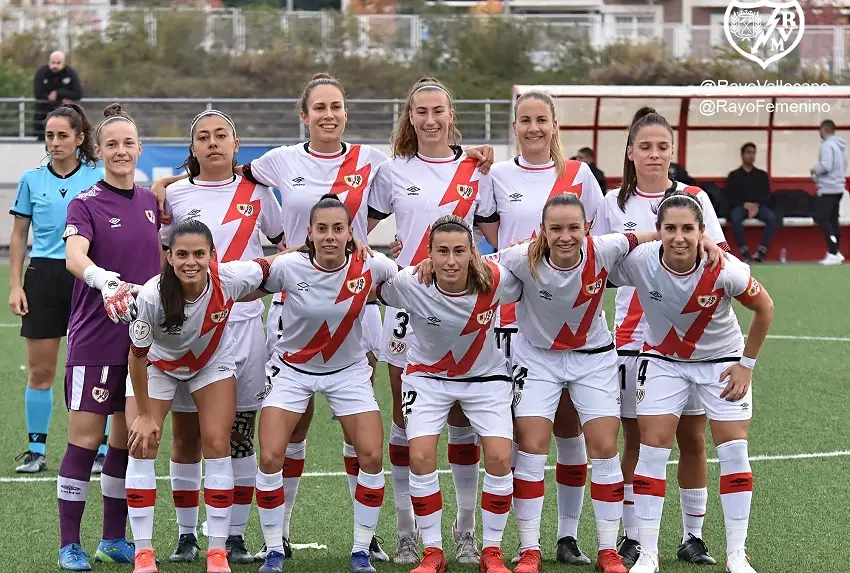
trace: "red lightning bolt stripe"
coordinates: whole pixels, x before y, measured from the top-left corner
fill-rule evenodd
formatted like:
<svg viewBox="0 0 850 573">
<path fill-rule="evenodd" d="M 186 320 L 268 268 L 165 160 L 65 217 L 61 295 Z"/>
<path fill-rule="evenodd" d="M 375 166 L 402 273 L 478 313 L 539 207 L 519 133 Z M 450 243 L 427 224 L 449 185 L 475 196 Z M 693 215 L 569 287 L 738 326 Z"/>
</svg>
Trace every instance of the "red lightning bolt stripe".
<svg viewBox="0 0 850 573">
<path fill-rule="evenodd" d="M 457 377 L 469 373 L 482 351 L 492 323 L 492 318 L 483 324 L 479 323 L 478 316 L 488 312 L 495 314 L 496 305 L 494 301 L 500 281 L 500 272 L 498 266 L 487 260 L 486 264 L 492 269 L 493 277 L 492 289 L 487 293 L 479 292 L 476 298 L 475 304 L 466 325 L 459 336 L 475 333 L 475 338 L 460 361 L 456 362 L 450 349 L 443 358 L 433 365 L 415 364 L 409 364 L 406 373 L 413 374 L 418 372 L 431 373 L 444 373 L 448 377 Z"/>
<path fill-rule="evenodd" d="M 720 273 L 720 265 L 713 272 L 706 267 L 693 293 L 681 313 L 684 314 L 699 313 L 681 340 L 678 335 L 674 325 L 670 330 L 660 345 L 654 346 L 644 343 L 643 351 L 655 350 L 666 356 L 678 356 L 683 359 L 689 359 L 695 350 L 696 345 L 711 321 L 720 301 L 724 294 L 724 289 L 713 290 Z M 699 298 L 716 296 L 716 300 L 707 308 L 699 304 Z"/>
<path fill-rule="evenodd" d="M 225 300 L 218 271 L 218 264 L 214 262 L 209 266 L 211 297 L 207 307 L 200 333 L 201 338 L 213 330 L 213 334 L 202 354 L 196 357 L 190 349 L 183 356 L 175 360 L 164 360 L 150 361 L 162 371 L 172 371 L 184 366 L 194 372 L 198 371 L 206 365 L 218 347 L 225 330 L 233 303 L 232 299 Z M 217 321 L 212 318 L 217 316 L 222 318 Z M 220 316 L 223 311 L 225 313 L 223 317 Z"/>
<path fill-rule="evenodd" d="M 551 346 L 551 350 L 567 350 L 580 348 L 587 343 L 587 335 L 605 292 L 605 286 L 608 274 L 607 269 L 603 268 L 596 275 L 596 257 L 593 237 L 588 236 L 586 246 L 586 258 L 581 274 L 580 290 L 572 307 L 576 308 L 590 301 L 575 333 L 572 331 L 569 325 L 565 322 Z"/>
<path fill-rule="evenodd" d="M 479 181 L 471 181 L 477 167 L 477 160 L 468 156 L 460 163 L 439 204 L 441 206 L 457 201 L 452 214 L 465 219 L 471 209 L 478 192 Z M 430 236 L 430 223 L 411 261 L 410 265 L 415 265 L 428 257 L 428 247 Z M 460 186 L 468 186 L 472 188 L 472 194 L 466 198 L 460 195 L 459 190 Z"/>
<path fill-rule="evenodd" d="M 361 149 L 360 144 L 352 145 L 339 168 L 335 181 L 332 186 L 330 192 L 339 196 L 347 192 L 344 202 L 352 218 L 356 217 L 362 203 L 363 196 L 371 171 L 372 166 L 368 163 L 358 170 L 357 166 Z"/>
<path fill-rule="evenodd" d="M 283 361 L 295 364 L 303 364 L 309 361 L 321 352 L 323 360 L 327 362 L 331 359 L 346 339 L 366 302 L 372 283 L 371 269 L 363 272 L 365 261 L 352 259 L 334 305 L 352 297 L 351 305 L 333 335 L 326 321 L 322 323 L 317 332 L 303 348 L 294 354 L 284 353 L 281 357 Z M 362 279 L 364 281 L 360 289 L 355 292 L 348 288 L 348 283 Z"/>
<path fill-rule="evenodd" d="M 243 177 L 235 192 L 232 200 L 222 221 L 222 225 L 239 219 L 239 225 L 220 262 L 227 262 L 240 260 L 244 253 L 250 239 L 254 232 L 255 226 L 261 210 L 261 204 L 260 200 L 251 201 L 256 185 Z M 239 208 L 242 204 L 244 212 L 240 212 Z"/>
</svg>

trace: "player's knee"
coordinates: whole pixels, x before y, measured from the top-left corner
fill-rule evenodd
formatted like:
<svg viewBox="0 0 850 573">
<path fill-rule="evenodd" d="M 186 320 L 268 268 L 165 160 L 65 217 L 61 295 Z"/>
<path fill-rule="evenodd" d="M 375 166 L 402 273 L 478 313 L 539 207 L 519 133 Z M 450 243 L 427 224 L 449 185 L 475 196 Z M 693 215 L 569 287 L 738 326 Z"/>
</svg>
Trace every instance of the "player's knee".
<svg viewBox="0 0 850 573">
<path fill-rule="evenodd" d="M 372 474 L 379 472 L 382 467 L 382 451 L 381 444 L 376 444 L 376 447 L 365 447 L 361 446 L 361 449 L 366 451 L 358 451 L 357 456 L 360 467 L 364 472 Z"/>
<path fill-rule="evenodd" d="M 259 467 L 264 473 L 271 474 L 282 470 L 284 462 L 286 444 L 279 445 L 275 444 L 262 447 L 259 456 Z"/>
<path fill-rule="evenodd" d="M 533 454 L 548 454 L 551 439 L 547 432 L 541 431 L 524 431 L 518 433 L 518 444 L 521 451 Z"/>
<path fill-rule="evenodd" d="M 500 476 L 507 475 L 511 469 L 511 447 L 506 448 L 500 448 L 496 451 L 487 452 L 485 448 L 484 455 L 484 461 L 485 471 L 491 475 L 496 476 Z"/>
<path fill-rule="evenodd" d="M 418 475 L 422 475 L 426 473 L 430 473 L 436 466 L 436 452 L 424 450 L 423 448 L 411 448 L 409 452 L 409 462 L 411 471 Z"/>
<path fill-rule="evenodd" d="M 238 458 L 247 457 L 254 454 L 254 446 L 253 442 L 254 432 L 254 412 L 237 412 L 231 429 L 230 442 L 230 447 L 231 457 Z"/>
<path fill-rule="evenodd" d="M 704 433 L 697 433 L 689 432 L 687 433 L 681 433 L 677 435 L 677 442 L 679 447 L 681 459 L 706 459 L 706 442 Z"/>
<path fill-rule="evenodd" d="M 28 385 L 32 388 L 38 390 L 45 390 L 51 388 L 53 384 L 56 372 L 56 368 L 55 364 L 47 363 L 40 363 L 38 364 L 30 364 L 28 371 Z"/>
</svg>

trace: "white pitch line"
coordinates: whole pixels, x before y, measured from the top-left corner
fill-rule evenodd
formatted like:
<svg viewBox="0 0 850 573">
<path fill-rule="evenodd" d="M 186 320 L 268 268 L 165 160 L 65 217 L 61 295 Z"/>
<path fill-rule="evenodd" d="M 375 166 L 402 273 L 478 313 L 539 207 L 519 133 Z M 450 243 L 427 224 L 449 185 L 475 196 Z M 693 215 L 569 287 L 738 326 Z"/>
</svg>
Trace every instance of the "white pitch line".
<svg viewBox="0 0 850 573">
<path fill-rule="evenodd" d="M 751 456 L 749 460 L 753 462 L 764 461 L 790 461 L 795 460 L 846 457 L 850 456 L 850 450 L 837 450 L 839 451 L 792 454 L 774 455 L 766 454 Z M 57 477 L 0 477 L 0 483 L 23 483 L 56 482 Z M 306 472 L 302 474 L 302 478 L 334 478 L 347 476 L 346 472 Z M 446 469 L 438 469 L 437 474 L 449 474 L 452 470 Z M 669 460 L 666 465 L 671 466 L 678 465 L 679 460 Z M 170 476 L 156 476 L 158 481 L 170 480 Z M 546 466 L 545 471 L 555 471 L 556 466 Z M 718 459 L 708 459 L 708 463 L 715 464 L 719 463 Z M 100 477 L 91 477 L 92 482 L 100 481 Z M 390 470 L 385 470 L 385 475 L 390 475 Z M 592 467 L 589 463 L 587 467 Z M 484 472 L 483 467 L 480 472 Z"/>
</svg>

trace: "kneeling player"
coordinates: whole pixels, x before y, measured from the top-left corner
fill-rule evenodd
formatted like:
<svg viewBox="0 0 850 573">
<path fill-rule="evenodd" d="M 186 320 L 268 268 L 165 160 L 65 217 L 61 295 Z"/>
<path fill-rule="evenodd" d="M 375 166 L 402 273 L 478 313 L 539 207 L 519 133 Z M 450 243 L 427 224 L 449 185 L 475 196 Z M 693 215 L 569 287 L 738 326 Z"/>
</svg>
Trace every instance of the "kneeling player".
<svg viewBox="0 0 850 573">
<path fill-rule="evenodd" d="M 410 491 L 417 522 L 425 548 L 422 560 L 413 573 L 442 573 L 447 567 L 441 532 L 442 502 L 437 473 L 437 444 L 453 405 L 457 402 L 481 439 L 484 455 L 485 474 L 482 493 L 483 548 L 480 559 L 480 572 L 485 573 L 503 573 L 508 571 L 502 562 L 500 546 L 512 500 L 513 480 L 510 466 L 513 431 L 511 415 L 512 386 L 506 363 L 491 333 L 494 313 L 498 305 L 517 301 L 521 292 L 521 284 L 509 271 L 497 264 L 484 262 L 475 249 L 470 225 L 458 216 L 448 215 L 438 219 L 430 228 L 429 250 L 436 281 L 431 285 L 421 284 L 410 269 L 400 272 L 396 278 L 378 287 L 378 296 L 387 306 L 407 309 L 417 335 L 407 354 L 408 361 L 402 380 L 402 405 L 410 451 Z"/>
<path fill-rule="evenodd" d="M 720 462 L 720 491 L 727 538 L 726 573 L 755 573 L 744 551 L 752 496 L 752 475 L 748 458 L 748 428 L 753 409 L 751 385 L 752 369 L 773 317 L 773 301 L 741 262 L 728 254 L 725 268 L 712 270 L 698 256 L 698 244 L 705 229 L 701 204 L 692 197 L 678 191 L 660 203 L 656 220 L 662 241 L 639 246 L 609 275 L 613 284 L 635 286 L 647 319 L 643 350 L 638 362 L 637 413 L 641 439 L 640 451 L 634 479 L 635 512 L 639 520 L 639 543 L 642 551 L 631 573 L 656 573 L 658 569 L 658 537 L 666 488 L 666 468 L 679 418 L 694 387 L 707 413 Z M 732 297 L 754 312 L 746 346 L 732 306 Z"/>
<path fill-rule="evenodd" d="M 235 301 L 256 290 L 268 276 L 271 258 L 216 264 L 212 233 L 201 221 L 190 219 L 176 225 L 171 235 L 167 255 L 168 264 L 161 276 L 155 277 L 143 286 L 137 298 L 138 314 L 130 329 L 132 344 L 129 360 L 129 371 L 139 415 L 132 422 L 129 436 L 130 458 L 127 471 L 126 488 L 131 527 L 136 545 L 135 573 L 157 572 L 157 568 L 151 543 L 156 492 L 155 463 L 163 422 L 179 385 L 186 384 L 198 409 L 202 450 L 206 463 L 204 494 L 210 537 L 206 568 L 209 573 L 230 572 L 225 546 L 233 503 L 233 472 L 230 459 L 230 433 L 235 413 L 236 387 L 234 353 L 235 340 L 227 333 L 228 316 Z"/>
<path fill-rule="evenodd" d="M 287 326 L 277 340 L 269 368 L 272 374 L 272 387 L 264 402 L 259 426 L 260 466 L 256 479 L 257 501 L 267 553 L 260 573 L 278 573 L 284 570 L 284 483 L 282 471 L 287 446 L 293 431 L 316 393 L 324 393 L 334 414 L 352 440 L 359 465 L 354 501 L 354 541 L 350 563 L 351 573 L 376 573 L 370 562 L 370 546 L 375 532 L 384 495 L 384 476 L 382 466 L 383 426 L 371 383 L 371 371 L 364 347 L 364 308 L 372 286 L 395 275 L 398 267 L 383 255 L 355 257 L 351 214 L 336 195 L 328 194 L 312 207 L 306 244 L 302 251 L 282 255 L 272 266 L 266 286 L 269 292 L 284 293 L 287 298 L 280 317 Z"/>
</svg>

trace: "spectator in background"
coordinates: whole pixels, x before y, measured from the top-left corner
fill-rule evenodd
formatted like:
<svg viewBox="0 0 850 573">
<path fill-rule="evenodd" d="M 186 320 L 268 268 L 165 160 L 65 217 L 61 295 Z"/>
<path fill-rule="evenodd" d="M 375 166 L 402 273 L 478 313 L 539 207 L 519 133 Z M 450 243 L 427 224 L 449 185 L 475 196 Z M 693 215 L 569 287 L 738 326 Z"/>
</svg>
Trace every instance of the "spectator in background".
<svg viewBox="0 0 850 573">
<path fill-rule="evenodd" d="M 756 144 L 747 141 L 741 148 L 742 166 L 729 173 L 726 182 L 727 193 L 732 207 L 730 217 L 734 236 L 743 259 L 747 262 L 763 262 L 777 227 L 777 218 L 773 210 L 768 207 L 771 192 L 769 178 L 767 172 L 754 166 L 756 155 Z M 758 219 L 765 224 L 760 244 L 754 256 L 750 254 L 744 234 L 743 223 L 745 219 Z"/>
<path fill-rule="evenodd" d="M 34 99 L 36 100 L 34 114 L 34 131 L 39 141 L 44 141 L 44 120 L 49 113 L 64 103 L 75 103 L 82 99 L 83 94 L 81 82 L 75 70 L 67 65 L 65 55 L 62 51 L 55 51 L 50 55 L 49 62 L 38 69 L 34 78 Z"/>
<path fill-rule="evenodd" d="M 698 186 L 698 184 L 679 163 L 671 163 L 667 173 L 670 180 L 680 182 L 690 186 Z"/>
<path fill-rule="evenodd" d="M 834 121 L 826 120 L 820 124 L 820 135 L 823 141 L 819 151 L 819 162 L 810 170 L 817 188 L 817 201 L 815 205 L 814 218 L 823 233 L 828 249 L 827 255 L 819 264 L 830 265 L 842 264 L 844 257 L 840 251 L 839 205 L 846 186 L 846 176 L 848 164 L 847 142 L 835 134 L 836 127 Z"/>
<path fill-rule="evenodd" d="M 583 147 L 578 152 L 577 159 L 584 162 L 589 166 L 601 189 L 603 196 L 607 193 L 605 173 L 598 169 L 594 162 L 594 150 L 588 147 Z"/>
</svg>

